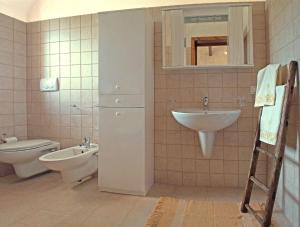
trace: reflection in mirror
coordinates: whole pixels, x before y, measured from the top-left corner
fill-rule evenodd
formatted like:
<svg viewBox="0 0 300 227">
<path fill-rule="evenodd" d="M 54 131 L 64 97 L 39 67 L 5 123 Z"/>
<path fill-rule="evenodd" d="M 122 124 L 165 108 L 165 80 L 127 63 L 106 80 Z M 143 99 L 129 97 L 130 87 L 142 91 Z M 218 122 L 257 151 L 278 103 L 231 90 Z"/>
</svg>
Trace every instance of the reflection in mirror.
<svg viewBox="0 0 300 227">
<path fill-rule="evenodd" d="M 179 67 L 190 66 L 197 67 L 215 65 L 253 65 L 252 24 L 252 13 L 251 6 L 219 6 L 217 7 L 174 9 L 162 11 L 163 21 L 163 67 Z"/>
<path fill-rule="evenodd" d="M 228 32 L 227 30 L 228 16 L 225 11 L 224 14 L 215 15 L 193 16 L 184 16 L 185 38 L 185 65 L 221 65 L 228 64 Z"/>
</svg>

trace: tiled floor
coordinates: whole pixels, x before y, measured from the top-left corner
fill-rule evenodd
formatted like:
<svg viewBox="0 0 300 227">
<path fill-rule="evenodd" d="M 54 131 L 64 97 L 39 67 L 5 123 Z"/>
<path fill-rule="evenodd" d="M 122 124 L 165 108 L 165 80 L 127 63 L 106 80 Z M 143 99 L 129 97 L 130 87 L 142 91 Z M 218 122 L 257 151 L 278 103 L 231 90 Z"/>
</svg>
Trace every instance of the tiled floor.
<svg viewBox="0 0 300 227">
<path fill-rule="evenodd" d="M 179 187 L 164 185 L 154 185 L 148 196 L 142 197 L 105 193 L 98 191 L 96 178 L 77 186 L 72 189 L 63 184 L 58 173 L 49 173 L 26 180 L 19 180 L 14 176 L 0 178 L 0 226 L 3 227 L 9 226 L 14 227 L 61 227 L 70 226 L 74 227 L 78 226 L 91 227 L 112 227 L 116 226 L 127 227 L 143 227 L 148 217 L 160 196 L 173 196 L 185 199 L 232 201 L 239 202 L 242 194 L 242 189 Z M 274 218 L 279 225 L 288 227 L 288 225 L 280 213 L 275 213 Z M 262 199 L 262 194 L 255 192 L 255 200 Z"/>
</svg>

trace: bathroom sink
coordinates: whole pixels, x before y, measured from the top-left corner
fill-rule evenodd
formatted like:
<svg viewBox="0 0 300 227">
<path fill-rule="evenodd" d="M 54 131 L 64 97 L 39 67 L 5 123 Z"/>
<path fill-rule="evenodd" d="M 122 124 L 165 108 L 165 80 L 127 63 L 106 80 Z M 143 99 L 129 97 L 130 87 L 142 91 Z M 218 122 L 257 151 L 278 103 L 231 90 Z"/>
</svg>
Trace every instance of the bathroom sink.
<svg viewBox="0 0 300 227">
<path fill-rule="evenodd" d="M 240 114 L 241 110 L 205 110 L 194 108 L 188 108 L 184 109 L 177 109 L 172 111 L 172 113 L 177 122 L 188 128 L 198 131 L 205 131 L 209 132 L 213 131 L 217 131 L 227 127 L 234 123 L 238 118 Z"/>
<path fill-rule="evenodd" d="M 239 110 L 205 110 L 198 108 L 187 108 L 183 109 L 177 109 L 172 111 L 173 116 L 177 122 L 186 127 L 194 130 L 198 132 L 201 147 L 204 157 L 210 158 L 212 154 L 215 137 L 216 132 L 225 128 L 231 125 L 237 120 L 240 115 L 241 111 Z"/>
</svg>

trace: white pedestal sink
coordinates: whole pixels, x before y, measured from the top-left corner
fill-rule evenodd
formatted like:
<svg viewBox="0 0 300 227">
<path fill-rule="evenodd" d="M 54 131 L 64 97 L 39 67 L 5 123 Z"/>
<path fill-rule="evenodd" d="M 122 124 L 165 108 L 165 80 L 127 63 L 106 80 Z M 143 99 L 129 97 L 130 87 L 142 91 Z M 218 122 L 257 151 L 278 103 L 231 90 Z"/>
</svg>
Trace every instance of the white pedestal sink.
<svg viewBox="0 0 300 227">
<path fill-rule="evenodd" d="M 214 144 L 215 136 L 216 132 L 229 126 L 237 120 L 240 115 L 241 111 L 239 110 L 206 110 L 194 108 L 186 108 L 184 109 L 177 109 L 172 111 L 172 114 L 178 123 L 179 123 L 186 127 L 197 131 L 198 133 L 201 147 L 204 157 L 209 158 L 211 157 Z"/>
</svg>

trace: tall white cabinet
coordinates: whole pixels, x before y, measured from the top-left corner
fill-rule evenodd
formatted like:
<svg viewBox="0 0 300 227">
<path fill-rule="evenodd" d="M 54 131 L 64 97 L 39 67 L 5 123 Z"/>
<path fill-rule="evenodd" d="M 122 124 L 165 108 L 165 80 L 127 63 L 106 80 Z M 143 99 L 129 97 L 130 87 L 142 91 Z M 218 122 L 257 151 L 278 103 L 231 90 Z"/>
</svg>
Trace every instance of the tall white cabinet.
<svg viewBox="0 0 300 227">
<path fill-rule="evenodd" d="M 154 178 L 154 61 L 153 52 L 154 47 L 153 38 L 153 23 L 151 15 L 149 11 L 145 9 L 138 9 L 136 10 L 130 10 L 101 13 L 99 15 L 99 86 L 100 94 L 99 127 L 100 135 L 99 170 L 98 179 L 100 190 L 105 191 L 129 194 L 141 195 L 145 195 L 153 184 Z"/>
</svg>

